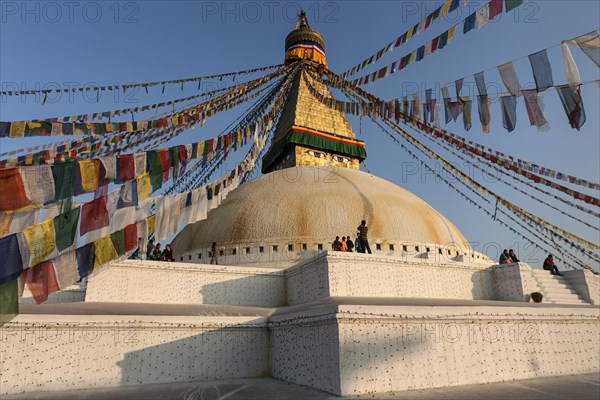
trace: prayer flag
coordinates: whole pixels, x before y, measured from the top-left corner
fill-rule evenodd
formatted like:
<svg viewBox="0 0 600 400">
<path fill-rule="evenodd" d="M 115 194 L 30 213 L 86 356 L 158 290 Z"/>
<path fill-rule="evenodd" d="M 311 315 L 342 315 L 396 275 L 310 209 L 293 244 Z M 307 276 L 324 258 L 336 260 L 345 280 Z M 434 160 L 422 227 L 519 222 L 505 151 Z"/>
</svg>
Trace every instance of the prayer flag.
<svg viewBox="0 0 600 400">
<path fill-rule="evenodd" d="M 503 0 L 492 0 L 488 3 L 489 5 L 489 20 L 493 19 L 498 15 L 502 13 L 503 4 Z"/>
<path fill-rule="evenodd" d="M 77 162 L 73 161 L 63 162 L 52 164 L 52 171 L 55 189 L 55 201 L 67 199 L 72 197 L 74 192 L 75 171 L 77 166 Z"/>
<path fill-rule="evenodd" d="M 0 191 L 0 211 L 16 210 L 28 206 L 31 202 L 26 198 L 25 188 L 18 168 L 10 168 L 6 169 L 0 169 L 0 187 L 4 189 Z M 5 189 L 10 188 L 10 191 Z"/>
<path fill-rule="evenodd" d="M 482 7 L 478 10 L 476 11 L 475 26 L 476 29 L 479 29 L 489 21 L 489 2 Z"/>
<path fill-rule="evenodd" d="M 110 239 L 115 250 L 118 255 L 119 256 L 123 256 L 125 253 L 125 242 L 123 229 L 110 234 Z"/>
<path fill-rule="evenodd" d="M 502 80 L 508 91 L 512 96 L 519 96 L 521 87 L 518 79 L 512 62 L 508 62 L 497 67 Z"/>
<path fill-rule="evenodd" d="M 564 65 L 565 75 L 566 73 L 567 80 L 572 87 L 577 87 L 581 84 L 581 80 L 579 72 L 566 41 L 562 41 L 562 46 Z"/>
<path fill-rule="evenodd" d="M 80 232 L 80 236 L 82 236 L 89 232 L 109 226 L 110 220 L 106 205 L 106 197 L 102 196 L 83 205 L 81 211 Z"/>
<path fill-rule="evenodd" d="M 118 182 L 125 182 L 133 180 L 135 176 L 135 160 L 133 154 L 126 154 L 120 155 L 117 159 L 117 168 Z"/>
<path fill-rule="evenodd" d="M 507 13 L 513 9 L 519 7 L 522 3 L 523 5 L 524 0 L 504 0 L 505 4 L 505 12 Z"/>
<path fill-rule="evenodd" d="M 60 290 L 52 261 L 48 260 L 22 272 L 22 279 L 27 286 L 37 304 L 41 304 L 47 300 L 49 295 Z"/>
<path fill-rule="evenodd" d="M 490 123 L 491 119 L 490 108 L 490 101 L 487 95 L 478 95 L 478 109 L 480 121 L 482 125 L 482 132 L 489 133 Z"/>
<path fill-rule="evenodd" d="M 81 193 L 86 193 L 90 192 L 95 191 L 98 185 L 99 169 L 98 167 L 99 161 L 94 159 L 90 160 L 82 160 L 78 161 L 78 170 L 79 174 L 77 176 L 80 183 Z"/>
<path fill-rule="evenodd" d="M 464 21 L 463 33 L 465 34 L 469 32 L 471 30 L 475 28 L 476 14 L 477 13 L 473 13 L 467 17 Z"/>
<path fill-rule="evenodd" d="M 123 208 L 137 205 L 138 201 L 137 188 L 137 180 L 133 180 L 127 182 L 122 185 L 119 199 L 117 203 L 117 208 Z"/>
<path fill-rule="evenodd" d="M 150 197 L 151 193 L 151 189 L 150 174 L 146 173 L 137 178 L 137 191 L 138 203 L 141 202 Z"/>
<path fill-rule="evenodd" d="M 137 224 L 133 223 L 125 227 L 123 231 L 124 241 L 124 246 L 125 252 L 129 252 L 137 247 Z"/>
<path fill-rule="evenodd" d="M 595 63 L 597 67 L 600 67 L 600 37 L 597 31 L 596 31 L 578 37 L 573 40 L 578 47 Z"/>
<path fill-rule="evenodd" d="M 118 258 L 119 256 L 113 245 L 112 241 L 110 236 L 106 236 L 99 239 L 94 242 L 94 269 L 99 268 Z"/>
<path fill-rule="evenodd" d="M 77 282 L 80 277 L 77 268 L 77 264 L 76 251 L 72 251 L 61 255 L 53 259 L 53 264 L 57 281 L 60 289 L 64 289 L 69 286 Z"/>
<path fill-rule="evenodd" d="M 20 172 L 24 186 L 26 195 L 32 204 L 45 204 L 53 201 L 55 196 L 52 170 L 50 165 L 36 165 L 38 166 L 25 167 L 21 167 Z"/>
<path fill-rule="evenodd" d="M 11 281 L 16 280 L 23 270 L 23 262 L 18 241 L 18 234 L 12 234 L 12 235 L 0 238 L 0 285 L 4 284 Z"/>
<path fill-rule="evenodd" d="M 578 85 L 575 89 L 569 85 L 556 86 L 561 102 L 566 113 L 571 127 L 578 130 L 583 126 L 586 120 L 585 110 L 583 104 L 580 92 L 580 88 Z"/>
<path fill-rule="evenodd" d="M 43 261 L 56 251 L 56 247 L 54 221 L 51 219 L 44 221 L 41 223 L 26 228 L 22 231 L 30 257 L 30 261 L 28 266 L 33 266 Z"/>
<path fill-rule="evenodd" d="M 138 153 L 134 154 L 134 175 L 136 178 L 141 176 L 142 175 L 146 172 L 146 153 L 144 152 L 140 152 L 142 153 Z"/>
<path fill-rule="evenodd" d="M 502 96 L 501 99 L 502 112 L 502 116 L 503 124 L 504 128 L 508 130 L 508 132 L 512 132 L 516 125 L 516 96 Z"/>
<path fill-rule="evenodd" d="M 76 207 L 76 208 L 61 214 L 54 218 L 54 229 L 56 237 L 56 245 L 59 252 L 63 251 L 73 245 L 74 240 L 79 220 L 80 211 L 80 207 Z"/>
<path fill-rule="evenodd" d="M 537 91 L 533 89 L 529 89 L 527 90 L 523 89 L 522 91 L 529 119 L 531 125 L 535 125 L 539 129 L 545 126 L 548 122 L 545 116 L 541 105 L 538 97 L 539 95 Z"/>
<path fill-rule="evenodd" d="M 474 75 L 474 77 L 479 95 L 482 96 L 487 96 L 487 90 L 484 77 L 484 72 L 480 72 Z"/>
<path fill-rule="evenodd" d="M 95 260 L 95 241 L 77 249 L 76 254 L 77 266 L 80 278 L 83 279 L 89 276 L 92 272 L 94 268 Z"/>
<path fill-rule="evenodd" d="M 536 84 L 537 91 L 541 92 L 554 85 L 552 77 L 552 71 L 551 66 L 548 59 L 546 50 L 543 50 L 536 53 L 529 55 L 529 58 L 533 73 Z"/>
</svg>

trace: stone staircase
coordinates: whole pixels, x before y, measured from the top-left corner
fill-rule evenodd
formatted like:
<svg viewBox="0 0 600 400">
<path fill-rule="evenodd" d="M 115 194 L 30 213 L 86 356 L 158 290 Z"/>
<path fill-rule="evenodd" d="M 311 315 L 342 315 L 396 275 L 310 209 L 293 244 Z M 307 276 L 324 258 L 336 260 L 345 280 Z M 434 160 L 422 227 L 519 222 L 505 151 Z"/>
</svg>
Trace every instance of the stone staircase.
<svg viewBox="0 0 600 400">
<path fill-rule="evenodd" d="M 550 271 L 533 269 L 532 272 L 533 277 L 537 285 L 539 290 L 537 290 L 543 294 L 543 303 L 566 304 L 589 304 L 587 301 L 583 300 L 576 290 L 573 287 L 563 276 L 552 275 Z"/>
</svg>

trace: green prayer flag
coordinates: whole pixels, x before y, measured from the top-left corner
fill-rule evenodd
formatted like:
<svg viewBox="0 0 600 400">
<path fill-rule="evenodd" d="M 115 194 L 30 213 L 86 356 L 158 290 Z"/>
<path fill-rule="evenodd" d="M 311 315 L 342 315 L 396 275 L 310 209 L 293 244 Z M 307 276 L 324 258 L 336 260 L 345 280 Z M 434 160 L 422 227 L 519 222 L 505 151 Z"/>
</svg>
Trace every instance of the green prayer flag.
<svg viewBox="0 0 600 400">
<path fill-rule="evenodd" d="M 125 245 L 124 234 L 123 230 L 121 230 L 111 234 L 110 237 L 113 245 L 118 255 L 121 256 L 125 254 Z"/>
<path fill-rule="evenodd" d="M 505 12 L 508 12 L 515 8 L 519 7 L 522 3 L 523 5 L 524 0 L 504 0 L 505 4 Z"/>
<path fill-rule="evenodd" d="M 52 172 L 54 180 L 55 190 L 55 196 L 54 201 L 57 201 L 70 198 L 73 196 L 73 191 L 75 171 L 77 163 L 72 161 L 70 162 L 66 162 L 56 163 L 52 165 Z"/>
<path fill-rule="evenodd" d="M 148 166 L 148 171 L 150 174 L 150 179 L 152 193 L 162 187 L 163 170 L 158 151 L 155 150 L 147 152 L 146 158 Z"/>
<path fill-rule="evenodd" d="M 18 313 L 19 308 L 18 305 L 18 280 L 16 279 L 9 282 L 0 285 L 0 326 L 1 326 L 13 319 Z"/>
<path fill-rule="evenodd" d="M 441 6 L 437 8 L 433 13 L 432 21 L 433 20 L 434 20 L 438 18 L 439 18 L 440 13 L 443 6 Z"/>
<path fill-rule="evenodd" d="M 61 214 L 54 218 L 54 225 L 57 250 L 61 251 L 69 247 L 73 244 L 79 220 L 80 210 L 80 206 L 71 210 Z"/>
<path fill-rule="evenodd" d="M 442 49 L 443 48 L 447 45 L 448 41 L 448 31 L 444 31 L 440 36 L 438 44 L 438 49 Z"/>
<path fill-rule="evenodd" d="M 179 149 L 178 146 L 174 146 L 169 148 L 170 164 L 171 167 L 175 167 L 179 165 L 180 161 L 179 153 Z"/>
</svg>

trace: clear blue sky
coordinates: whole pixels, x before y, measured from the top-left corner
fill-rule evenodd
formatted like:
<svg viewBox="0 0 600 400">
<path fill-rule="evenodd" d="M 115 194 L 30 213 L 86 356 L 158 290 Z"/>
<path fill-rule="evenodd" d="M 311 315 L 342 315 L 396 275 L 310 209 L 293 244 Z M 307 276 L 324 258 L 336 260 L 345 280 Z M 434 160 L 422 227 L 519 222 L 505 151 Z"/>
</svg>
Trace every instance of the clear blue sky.
<svg viewBox="0 0 600 400">
<path fill-rule="evenodd" d="M 330 69 L 341 73 L 390 42 L 437 7 L 442 2 L 350 1 L 265 2 L 121 1 L 78 2 L 70 6 L 60 2 L 18 2 L 2 1 L 0 33 L 0 80 L 4 88 L 15 83 L 29 89 L 54 83 L 64 87 L 68 82 L 109 84 L 183 78 L 258 67 L 282 62 L 285 35 L 292 29 L 300 7 L 306 8 L 311 26 L 323 33 Z M 600 3 L 596 1 L 564 1 L 533 1 L 464 36 L 460 25 L 452 45 L 392 76 L 364 87 L 382 98 L 391 99 L 413 91 L 415 85 L 423 89 L 465 77 L 465 85 L 472 81 L 472 74 L 553 46 L 549 51 L 555 84 L 566 84 L 559 42 L 600 28 Z M 540 134 L 529 125 L 524 105 L 519 101 L 517 129 L 509 135 L 502 127 L 499 103 L 492 104 L 492 125 L 490 134 L 481 133 L 475 106 L 473 112 L 473 127 L 468 133 L 463 130 L 461 120 L 447 125 L 446 129 L 515 156 L 596 182 L 600 181 L 599 87 L 587 84 L 582 90 L 588 120 L 580 133 L 570 128 L 555 91 L 548 91 L 544 97 L 551 130 Z M 524 242 L 471 206 L 431 175 L 402 177 L 402 171 L 412 159 L 380 133 L 378 128 L 363 119 L 361 139 L 366 141 L 368 154 L 367 165 L 374 174 L 395 182 L 418 195 L 453 221 L 478 250 L 496 258 L 495 248 L 516 247 L 526 261 L 539 262 L 543 257 L 525 246 Z M 156 87 L 148 96 L 142 92 L 117 99 L 107 94 L 98 104 L 77 94 L 74 98 L 49 99 L 44 107 L 32 97 L 1 99 L 0 119 L 5 121 L 86 113 L 157 102 L 195 93 L 196 85 L 187 85 L 182 93 L 178 87 L 170 87 L 163 96 Z M 529 210 L 597 243 L 600 239 L 596 231 L 585 229 L 498 184 L 489 186 Z M 425 32 L 415 37 L 357 76 L 392 62 L 450 27 L 451 22 L 437 22 Z M 197 129 L 172 140 L 172 145 L 199 140 L 216 135 L 243 110 L 239 108 L 211 119 L 203 129 Z M 578 50 L 572 51 L 584 81 L 600 78 L 598 68 Z M 522 85 L 534 82 L 527 58 L 514 62 Z M 16 141 L 0 140 L 1 151 L 57 139 L 37 139 Z M 486 3 L 470 1 L 467 7 L 461 5 L 460 12 L 448 15 L 455 22 Z M 500 76 L 493 70 L 486 73 L 486 82 L 501 85 Z M 360 129 L 357 118 L 349 118 L 358 134 Z M 217 86 L 221 82 L 206 82 Z"/>
</svg>

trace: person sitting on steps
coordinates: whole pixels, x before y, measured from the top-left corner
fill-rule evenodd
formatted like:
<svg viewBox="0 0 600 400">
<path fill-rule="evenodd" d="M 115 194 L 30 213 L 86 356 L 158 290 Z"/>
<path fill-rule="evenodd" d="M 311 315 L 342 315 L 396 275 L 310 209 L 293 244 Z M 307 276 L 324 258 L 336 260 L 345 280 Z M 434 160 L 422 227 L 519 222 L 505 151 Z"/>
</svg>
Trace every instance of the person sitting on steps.
<svg viewBox="0 0 600 400">
<path fill-rule="evenodd" d="M 549 270 L 553 276 L 554 275 L 562 276 L 559 271 L 557 267 L 554 263 L 552 254 L 549 254 L 547 258 L 544 260 L 543 267 L 544 270 Z"/>
</svg>

